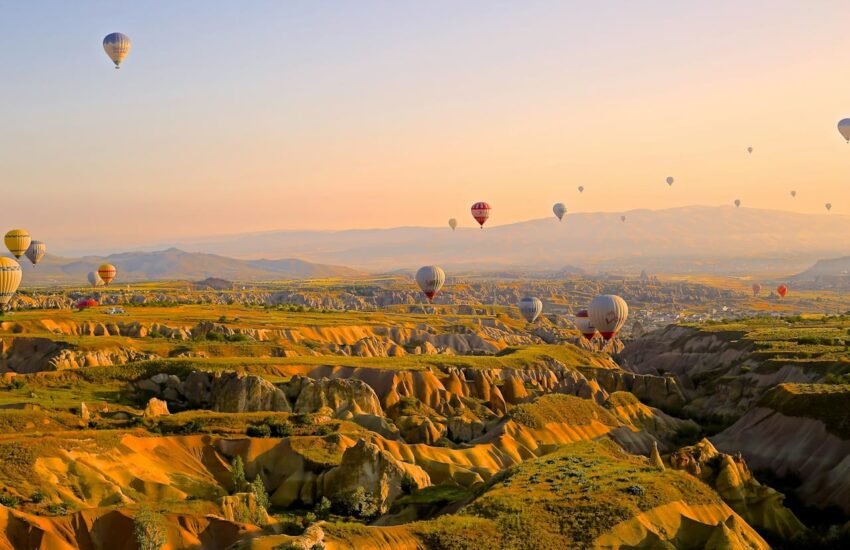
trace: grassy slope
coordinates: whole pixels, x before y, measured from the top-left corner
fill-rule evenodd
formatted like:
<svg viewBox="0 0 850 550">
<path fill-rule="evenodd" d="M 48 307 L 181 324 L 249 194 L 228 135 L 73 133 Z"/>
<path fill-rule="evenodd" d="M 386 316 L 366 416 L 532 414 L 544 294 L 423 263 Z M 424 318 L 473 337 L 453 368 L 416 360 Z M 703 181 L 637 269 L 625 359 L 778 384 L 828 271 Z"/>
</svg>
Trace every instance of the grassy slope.
<svg viewBox="0 0 850 550">
<path fill-rule="evenodd" d="M 843 439 L 850 439 L 850 417 L 847 413 L 850 408 L 850 384 L 827 385 L 823 384 L 782 384 L 770 390 L 760 401 L 759 405 L 769 408 L 788 416 L 809 418 L 822 421 L 826 426 L 828 431 Z"/>
</svg>

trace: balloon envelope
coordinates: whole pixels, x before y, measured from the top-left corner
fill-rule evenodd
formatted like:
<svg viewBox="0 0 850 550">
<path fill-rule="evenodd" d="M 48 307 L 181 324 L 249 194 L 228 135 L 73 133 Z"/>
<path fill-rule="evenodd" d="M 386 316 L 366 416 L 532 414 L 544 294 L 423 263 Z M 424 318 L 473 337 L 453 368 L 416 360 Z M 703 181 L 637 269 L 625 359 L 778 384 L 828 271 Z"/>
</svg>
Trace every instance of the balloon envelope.
<svg viewBox="0 0 850 550">
<path fill-rule="evenodd" d="M 559 202 L 560 203 L 556 203 L 553 207 L 553 211 L 559 220 L 562 220 L 563 216 L 566 214 L 567 210 L 564 204 Z"/>
<path fill-rule="evenodd" d="M 117 273 L 117 270 L 114 265 L 106 263 L 98 267 L 97 273 L 102 280 L 107 285 L 114 279 Z"/>
<path fill-rule="evenodd" d="M 422 267 L 416 272 L 415 279 L 420 288 L 429 300 L 433 300 L 434 296 L 438 293 L 445 281 L 445 273 L 440 267 L 431 265 Z"/>
<path fill-rule="evenodd" d="M 827 203 L 826 202 L 825 207 L 829 212 L 831 210 L 832 206 L 832 204 L 831 203 Z"/>
<path fill-rule="evenodd" d="M 626 302 L 620 297 L 616 295 L 599 295 L 592 300 L 588 310 L 589 316 L 593 324 L 603 337 L 604 339 L 609 340 L 615 336 L 624 324 L 628 316 L 628 307 Z"/>
<path fill-rule="evenodd" d="M 584 186 L 579 186 L 578 189 L 578 190 L 581 194 L 584 190 Z"/>
<path fill-rule="evenodd" d="M 91 286 L 94 287 L 104 284 L 103 280 L 102 280 L 97 271 L 93 271 L 88 273 L 87 278 L 88 281 Z"/>
<path fill-rule="evenodd" d="M 582 334 L 583 337 L 589 340 L 595 336 L 596 330 L 589 316 L 589 312 L 586 310 L 581 310 L 576 314 L 575 325 Z"/>
<path fill-rule="evenodd" d="M 666 179 L 666 183 L 667 183 L 669 187 L 670 185 L 671 187 L 674 182 L 674 178 L 670 176 L 669 175 Z"/>
<path fill-rule="evenodd" d="M 623 215 L 622 214 L 620 218 L 622 222 L 625 222 L 626 221 L 626 217 L 627 216 Z"/>
<path fill-rule="evenodd" d="M 112 33 L 103 38 L 103 47 L 107 55 L 113 62 L 116 69 L 120 68 L 121 62 L 125 59 L 131 48 L 131 43 L 129 37 L 121 33 Z"/>
<path fill-rule="evenodd" d="M 797 192 L 794 190 L 793 189 L 790 193 L 792 197 L 796 197 Z"/>
<path fill-rule="evenodd" d="M 786 285 L 782 284 L 777 287 L 777 294 L 781 297 L 785 297 L 788 291 L 788 289 Z"/>
<path fill-rule="evenodd" d="M 838 130 L 844 139 L 848 142 L 850 142 L 850 118 L 846 118 L 838 121 Z"/>
<path fill-rule="evenodd" d="M 735 199 L 734 203 L 736 207 L 740 207 L 741 202 L 740 199 Z"/>
<path fill-rule="evenodd" d="M 7 248 L 17 259 L 23 256 L 30 245 L 31 241 L 31 238 L 27 230 L 21 229 L 14 229 L 7 232 L 5 235 L 4 241 Z"/>
<path fill-rule="evenodd" d="M 762 288 L 760 284 L 756 283 L 755 282 L 752 286 L 753 297 L 757 297 L 760 293 Z"/>
<path fill-rule="evenodd" d="M 482 229 L 484 224 L 490 216 L 490 212 L 491 208 L 489 204 L 485 202 L 478 202 L 473 204 L 471 208 L 471 213 L 474 219 L 478 222 Z"/>
<path fill-rule="evenodd" d="M 94 307 L 98 306 L 98 302 L 91 298 L 85 298 L 87 299 L 82 299 L 77 302 L 75 306 L 78 310 L 82 310 L 90 307 Z"/>
<path fill-rule="evenodd" d="M 25 253 L 27 257 L 31 262 L 34 266 L 39 263 L 46 253 L 46 245 L 41 241 L 32 241 L 27 249 Z"/>
<path fill-rule="evenodd" d="M 450 226 L 452 230 L 455 230 L 457 226 L 457 220 L 454 218 L 450 218 L 448 221 L 448 225 Z"/>
<path fill-rule="evenodd" d="M 538 317 L 542 311 L 543 305 L 539 298 L 526 296 L 521 299 L 519 303 L 519 308 L 522 315 L 529 323 L 533 323 Z"/>
<path fill-rule="evenodd" d="M 5 307 L 15 294 L 20 284 L 22 277 L 22 270 L 18 262 L 10 258 L 0 257 L 0 306 Z"/>
<path fill-rule="evenodd" d="M 748 147 L 747 150 L 749 154 L 750 152 L 750 155 L 753 151 L 753 147 Z"/>
</svg>

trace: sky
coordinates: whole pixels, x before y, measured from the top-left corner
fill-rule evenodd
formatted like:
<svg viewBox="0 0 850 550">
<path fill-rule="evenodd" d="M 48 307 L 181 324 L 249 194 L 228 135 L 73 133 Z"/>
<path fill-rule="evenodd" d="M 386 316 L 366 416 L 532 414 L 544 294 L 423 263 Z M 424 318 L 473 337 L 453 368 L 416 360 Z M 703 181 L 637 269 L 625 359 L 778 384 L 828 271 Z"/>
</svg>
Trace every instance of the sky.
<svg viewBox="0 0 850 550">
<path fill-rule="evenodd" d="M 451 216 L 472 227 L 469 205 L 482 199 L 493 205 L 491 224 L 497 225 L 550 216 L 553 202 L 563 201 L 571 213 L 694 205 L 727 205 L 739 197 L 745 206 L 825 214 L 824 203 L 833 203 L 832 214 L 850 214 L 850 148 L 836 131 L 837 120 L 850 116 L 850 54 L 843 42 L 850 6 L 846 1 L 747 0 L 700 2 L 432 0 L 425 2 L 371 1 L 92 1 L 0 0 L 0 178 L 5 226 L 24 227 L 59 251 L 120 247 L 212 235 L 283 229 L 333 229 L 444 225 Z M 105 34 L 118 31 L 129 35 L 134 45 L 121 70 L 116 72 L 100 46 Z"/>
</svg>

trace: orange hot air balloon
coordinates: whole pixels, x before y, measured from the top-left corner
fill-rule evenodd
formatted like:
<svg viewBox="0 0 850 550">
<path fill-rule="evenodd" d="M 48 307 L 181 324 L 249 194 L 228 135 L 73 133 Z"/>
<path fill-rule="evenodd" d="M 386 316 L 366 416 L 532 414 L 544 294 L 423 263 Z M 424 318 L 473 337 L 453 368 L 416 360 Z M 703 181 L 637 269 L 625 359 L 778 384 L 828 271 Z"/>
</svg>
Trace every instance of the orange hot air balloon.
<svg viewBox="0 0 850 550">
<path fill-rule="evenodd" d="M 786 295 L 788 291 L 788 289 L 786 285 L 782 284 L 777 287 L 776 291 L 779 296 L 784 298 Z"/>
<path fill-rule="evenodd" d="M 97 271 L 98 274 L 105 284 L 107 285 L 115 278 L 117 271 L 114 265 L 106 263 L 100 266 Z"/>
</svg>

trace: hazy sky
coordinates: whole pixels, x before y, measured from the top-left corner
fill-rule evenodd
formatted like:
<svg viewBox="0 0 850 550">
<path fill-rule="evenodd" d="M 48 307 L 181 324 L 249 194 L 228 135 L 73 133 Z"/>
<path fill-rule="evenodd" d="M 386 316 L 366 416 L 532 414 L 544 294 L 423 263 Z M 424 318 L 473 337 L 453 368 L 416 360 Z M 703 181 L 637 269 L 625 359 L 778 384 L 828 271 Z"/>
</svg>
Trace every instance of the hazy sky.
<svg viewBox="0 0 850 550">
<path fill-rule="evenodd" d="M 553 202 L 564 201 L 571 212 L 731 203 L 738 196 L 745 205 L 818 213 L 829 200 L 836 215 L 850 213 L 850 149 L 835 131 L 836 120 L 850 115 L 850 56 L 844 40 L 850 13 L 848 1 L 680 1 L 317 1 L 0 1 L 0 173 L 5 227 L 20 226 L 53 243 L 53 250 L 77 249 L 83 240 L 108 246 L 258 230 L 442 225 L 453 215 L 464 225 L 473 225 L 468 208 L 477 199 L 493 204 L 493 225 L 550 215 Z M 101 48 L 102 36 L 115 31 L 128 33 L 134 46 L 121 71 L 115 71 Z M 671 189 L 663 181 L 668 174 L 677 178 Z"/>
</svg>

